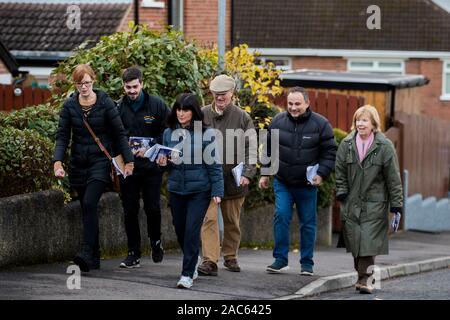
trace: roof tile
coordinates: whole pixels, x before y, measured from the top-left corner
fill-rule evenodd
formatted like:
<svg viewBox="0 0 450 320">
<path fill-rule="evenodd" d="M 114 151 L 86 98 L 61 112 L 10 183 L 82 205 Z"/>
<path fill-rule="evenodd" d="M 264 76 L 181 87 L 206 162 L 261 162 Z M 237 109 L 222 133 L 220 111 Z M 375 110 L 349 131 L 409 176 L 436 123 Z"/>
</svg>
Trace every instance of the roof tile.
<svg viewBox="0 0 450 320">
<path fill-rule="evenodd" d="M 101 36 L 110 34 L 116 31 L 130 4 L 83 4 L 79 5 L 81 14 L 81 30 L 70 30 L 66 24 L 68 17 L 67 10 L 68 4 L 4 3 L 0 3 L 0 35 L 6 47 L 10 50 L 62 51 L 71 51 L 87 39 L 97 39 Z"/>
<path fill-rule="evenodd" d="M 334 0 L 284 0 L 280 6 L 280 0 L 261 0 L 257 1 L 235 0 L 234 4 L 233 31 L 233 44 L 247 43 L 250 47 L 261 48 L 295 48 L 393 50 L 430 51 L 450 51 L 450 14 L 436 5 L 430 0 L 379 0 L 375 2 L 381 9 L 381 30 L 369 30 L 365 24 L 370 15 L 365 12 L 374 1 L 368 0 L 338 1 Z"/>
</svg>

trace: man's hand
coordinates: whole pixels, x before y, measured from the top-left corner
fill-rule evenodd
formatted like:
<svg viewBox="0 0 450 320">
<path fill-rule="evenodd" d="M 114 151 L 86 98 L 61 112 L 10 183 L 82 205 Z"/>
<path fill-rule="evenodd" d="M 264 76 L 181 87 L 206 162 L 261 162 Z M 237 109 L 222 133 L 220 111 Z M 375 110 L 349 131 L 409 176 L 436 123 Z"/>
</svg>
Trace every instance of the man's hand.
<svg viewBox="0 0 450 320">
<path fill-rule="evenodd" d="M 243 176 L 242 176 L 240 180 L 240 186 L 244 187 L 245 186 L 249 185 L 250 182 L 249 179 Z"/>
<path fill-rule="evenodd" d="M 323 180 L 321 176 L 317 175 L 316 174 L 313 178 L 313 185 L 319 187 Z"/>
<path fill-rule="evenodd" d="M 164 155 L 157 157 L 156 163 L 160 166 L 167 166 L 167 162 L 168 160 L 167 156 L 162 156 Z"/>
<path fill-rule="evenodd" d="M 264 176 L 260 178 L 259 183 L 259 188 L 263 189 L 267 189 L 269 186 L 269 178 L 270 177 Z"/>
<path fill-rule="evenodd" d="M 128 163 L 125 164 L 124 173 L 124 178 L 128 177 L 126 176 L 131 176 L 133 173 L 134 167 L 134 163 L 132 162 Z"/>
<path fill-rule="evenodd" d="M 213 197 L 213 199 L 215 203 L 216 204 L 220 204 L 221 202 L 221 198 L 219 197 Z"/>
</svg>

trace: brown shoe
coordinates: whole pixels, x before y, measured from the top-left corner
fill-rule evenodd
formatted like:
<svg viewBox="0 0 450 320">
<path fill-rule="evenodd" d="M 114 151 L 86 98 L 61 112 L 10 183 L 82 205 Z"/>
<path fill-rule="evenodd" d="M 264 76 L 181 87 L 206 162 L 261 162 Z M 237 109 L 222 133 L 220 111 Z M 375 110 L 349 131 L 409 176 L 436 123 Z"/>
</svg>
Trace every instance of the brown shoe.
<svg viewBox="0 0 450 320">
<path fill-rule="evenodd" d="M 239 265 L 237 261 L 237 259 L 228 259 L 230 260 L 225 260 L 224 265 L 225 268 L 230 271 L 235 272 L 240 272 L 241 270 Z"/>
<path fill-rule="evenodd" d="M 360 291 L 362 285 L 360 283 L 356 283 L 355 285 L 355 289 L 356 291 Z"/>
<path fill-rule="evenodd" d="M 360 294 L 372 294 L 373 290 L 373 288 L 369 285 L 361 285 L 359 290 Z"/>
<path fill-rule="evenodd" d="M 218 268 L 216 264 L 214 262 L 210 261 L 203 261 L 201 265 L 198 266 L 197 270 L 199 274 L 199 275 L 208 276 L 217 276 L 218 274 Z"/>
</svg>

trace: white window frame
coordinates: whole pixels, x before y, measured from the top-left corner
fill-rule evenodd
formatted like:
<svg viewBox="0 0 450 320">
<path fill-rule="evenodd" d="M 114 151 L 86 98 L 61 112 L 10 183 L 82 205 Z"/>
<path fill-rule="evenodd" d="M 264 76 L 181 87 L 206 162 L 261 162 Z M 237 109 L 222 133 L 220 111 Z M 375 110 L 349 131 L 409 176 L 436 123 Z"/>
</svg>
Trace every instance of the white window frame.
<svg viewBox="0 0 450 320">
<path fill-rule="evenodd" d="M 446 76 L 448 73 L 450 76 L 450 60 L 443 60 L 442 77 L 442 94 L 440 98 L 440 100 L 445 101 L 450 101 L 450 92 L 446 92 L 447 77 Z"/>
<path fill-rule="evenodd" d="M 275 68 L 279 70 L 285 71 L 293 69 L 292 68 L 292 59 L 291 57 L 281 56 L 264 56 L 260 55 L 262 56 L 256 57 L 260 60 L 264 62 L 265 62 L 268 60 L 286 60 L 288 64 L 279 66 L 275 65 Z"/>
<path fill-rule="evenodd" d="M 354 72 L 367 72 L 390 73 L 397 73 L 402 75 L 405 74 L 405 61 L 400 59 L 369 59 L 347 58 L 347 71 Z M 392 68 L 380 67 L 380 63 L 400 63 L 400 68 Z M 372 63 L 372 67 L 358 67 L 352 66 L 352 62 L 361 62 L 365 63 L 369 62 Z"/>
<path fill-rule="evenodd" d="M 4 74 L 0 74 L 0 84 L 2 84 L 11 85 L 12 83 L 12 75 L 10 73 L 6 73 Z"/>
<path fill-rule="evenodd" d="M 165 8 L 165 3 L 163 1 L 149 0 L 143 0 L 141 4 L 141 7 L 146 8 Z"/>
</svg>

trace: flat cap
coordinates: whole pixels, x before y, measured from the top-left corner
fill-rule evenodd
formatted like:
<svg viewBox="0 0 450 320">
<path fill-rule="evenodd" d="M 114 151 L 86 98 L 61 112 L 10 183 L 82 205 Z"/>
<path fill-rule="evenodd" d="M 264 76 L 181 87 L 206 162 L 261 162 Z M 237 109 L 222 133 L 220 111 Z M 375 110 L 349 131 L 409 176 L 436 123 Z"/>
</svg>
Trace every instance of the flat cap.
<svg viewBox="0 0 450 320">
<path fill-rule="evenodd" d="M 220 93 L 224 93 L 235 89 L 235 82 L 233 78 L 229 76 L 223 74 L 215 77 L 211 82 L 209 88 L 211 92 Z"/>
</svg>

